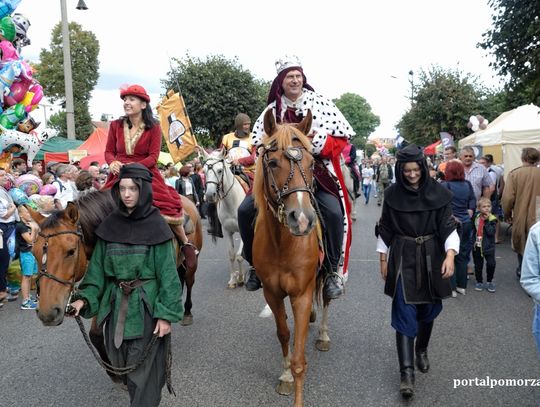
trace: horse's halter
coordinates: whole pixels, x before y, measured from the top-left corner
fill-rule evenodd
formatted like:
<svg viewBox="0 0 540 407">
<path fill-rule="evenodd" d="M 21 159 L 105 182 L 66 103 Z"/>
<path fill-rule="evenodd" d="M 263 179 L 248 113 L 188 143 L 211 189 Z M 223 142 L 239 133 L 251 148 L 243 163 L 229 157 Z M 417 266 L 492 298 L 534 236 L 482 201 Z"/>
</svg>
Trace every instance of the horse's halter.
<svg viewBox="0 0 540 407">
<path fill-rule="evenodd" d="M 207 166 L 208 171 L 212 171 L 218 181 L 206 180 L 206 184 L 215 184 L 217 190 L 218 196 L 218 200 L 222 200 L 226 198 L 229 192 L 230 192 L 234 185 L 235 181 L 233 177 L 233 181 L 227 191 L 224 190 L 224 183 L 225 171 L 230 171 L 228 167 L 224 158 L 219 159 L 217 158 L 208 158 L 205 164 L 206 168 Z M 213 166 L 219 163 L 223 163 L 223 168 L 220 178 L 214 169 Z M 214 161 L 210 164 L 209 161 Z M 234 176 L 231 171 L 232 176 Z"/>
<path fill-rule="evenodd" d="M 42 249 L 42 265 L 37 278 L 36 283 L 39 291 L 39 278 L 45 277 L 55 281 L 63 285 L 66 285 L 70 287 L 70 292 L 66 308 L 70 305 L 70 300 L 74 290 L 76 276 L 78 272 L 74 271 L 72 278 L 69 280 L 62 279 L 52 274 L 47 271 L 48 249 L 48 242 L 49 238 L 60 236 L 60 235 L 73 234 L 78 237 L 77 244 L 76 264 L 78 265 L 80 258 L 81 243 L 82 243 L 84 239 L 81 226 L 77 224 L 77 231 L 69 231 L 71 230 L 57 232 L 49 234 L 45 234 L 40 231 L 39 236 L 43 237 L 44 241 Z"/>
<path fill-rule="evenodd" d="M 284 151 L 283 155 L 289 160 L 290 166 L 290 172 L 283 186 L 279 188 L 273 173 L 269 165 L 269 161 L 268 152 L 274 152 L 278 149 L 275 143 L 265 146 L 262 153 L 265 189 L 267 192 L 266 196 L 268 205 L 280 223 L 287 226 L 284 200 L 291 194 L 297 192 L 307 192 L 313 205 L 314 201 L 314 176 L 310 185 L 305 172 L 301 164 L 304 152 L 310 155 L 313 155 L 302 146 L 298 147 L 288 146 Z M 304 181 L 304 186 L 289 188 L 289 182 L 293 179 L 295 172 L 295 167 L 298 167 L 300 173 Z M 268 193 L 270 189 L 274 192 L 276 199 L 272 199 L 272 195 Z M 314 160 L 309 170 L 313 171 L 314 167 Z M 297 138 L 292 139 L 297 141 Z"/>
</svg>

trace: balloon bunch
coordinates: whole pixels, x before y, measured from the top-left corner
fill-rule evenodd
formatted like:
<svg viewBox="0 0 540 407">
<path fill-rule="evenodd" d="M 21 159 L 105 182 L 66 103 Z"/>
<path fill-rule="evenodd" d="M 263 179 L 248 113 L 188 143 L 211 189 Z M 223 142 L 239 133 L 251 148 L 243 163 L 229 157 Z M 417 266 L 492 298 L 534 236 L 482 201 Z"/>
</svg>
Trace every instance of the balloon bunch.
<svg viewBox="0 0 540 407">
<path fill-rule="evenodd" d="M 27 205 L 31 207 L 35 210 L 39 209 L 36 205 L 36 201 L 42 201 L 44 196 L 47 196 L 51 198 L 56 194 L 57 188 L 52 184 L 44 184 L 40 178 L 32 174 L 25 174 L 15 178 L 9 175 L 6 189 L 16 205 Z"/>
<path fill-rule="evenodd" d="M 470 129 L 474 132 L 486 129 L 489 123 L 489 121 L 482 116 L 480 115 L 472 115 L 474 116 L 470 116 L 467 126 Z"/>
<path fill-rule="evenodd" d="M 36 138 L 34 130 L 40 123 L 35 122 L 28 114 L 36 109 L 43 96 L 43 90 L 38 81 L 34 79 L 31 67 L 20 55 L 21 48 L 31 43 L 26 34 L 31 22 L 20 13 L 13 13 L 22 0 L 0 0 L 0 138 L 9 138 L 12 144 L 20 145 L 28 154 L 29 163 L 35 154 L 31 157 L 26 145 L 33 144 L 28 142 L 29 134 Z M 2 143 L 1 150 L 7 147 L 6 143 Z"/>
</svg>

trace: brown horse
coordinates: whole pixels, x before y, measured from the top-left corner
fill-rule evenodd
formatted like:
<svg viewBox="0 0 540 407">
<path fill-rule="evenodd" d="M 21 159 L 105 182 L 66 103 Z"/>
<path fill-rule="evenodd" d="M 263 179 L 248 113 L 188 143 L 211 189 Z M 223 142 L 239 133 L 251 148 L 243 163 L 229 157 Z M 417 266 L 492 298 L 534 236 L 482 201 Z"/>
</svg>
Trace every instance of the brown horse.
<svg viewBox="0 0 540 407">
<path fill-rule="evenodd" d="M 55 212 L 46 218 L 29 209 L 32 216 L 40 225 L 41 230 L 34 246 L 33 253 L 38 263 L 39 275 L 39 306 L 37 312 L 39 318 L 45 326 L 57 326 L 63 322 L 65 312 L 75 285 L 84 275 L 96 242 L 94 231 L 104 218 L 115 208 L 109 191 L 96 191 L 83 196 L 74 203 L 69 203 L 65 210 Z M 182 325 L 189 325 L 193 322 L 191 296 L 197 265 L 187 270 L 179 260 L 178 270 L 182 284 L 187 290 Z M 187 234 L 189 240 L 200 251 L 202 247 L 202 224 L 197 208 L 189 199 L 181 196 L 185 214 L 189 216 L 194 226 L 192 232 Z M 103 360 L 108 361 L 103 342 L 103 330 L 95 324 L 94 318 L 90 332 L 90 338 Z"/>
<path fill-rule="evenodd" d="M 314 159 L 311 153 L 311 143 L 305 135 L 310 129 L 312 120 L 311 113 L 298 125 L 277 125 L 270 109 L 264 116 L 265 135 L 260 148 L 254 184 L 254 199 L 258 209 L 253 246 L 253 260 L 256 271 L 263 284 L 264 296 L 274 315 L 283 357 L 283 369 L 276 392 L 287 395 L 295 391 L 295 406 L 303 406 L 303 387 L 307 366 L 305 358 L 305 346 L 313 300 L 322 287 L 322 275 L 317 273 L 319 257 L 319 246 L 316 226 L 318 221 L 313 190 L 314 182 Z M 288 326 L 284 300 L 289 295 L 294 317 L 294 349 L 291 357 L 289 347 L 290 330 Z M 317 344 L 320 350 L 329 350 L 329 341 L 324 326 Z M 322 324 L 326 324 L 328 300 L 324 298 L 325 312 Z"/>
</svg>

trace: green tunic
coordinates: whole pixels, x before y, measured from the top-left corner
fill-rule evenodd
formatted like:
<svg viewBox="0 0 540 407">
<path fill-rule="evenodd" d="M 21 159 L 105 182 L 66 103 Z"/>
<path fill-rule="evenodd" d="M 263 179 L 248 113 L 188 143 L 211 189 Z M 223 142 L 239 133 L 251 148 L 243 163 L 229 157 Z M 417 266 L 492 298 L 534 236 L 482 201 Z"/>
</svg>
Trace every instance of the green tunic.
<svg viewBox="0 0 540 407">
<path fill-rule="evenodd" d="M 137 288 L 130 294 L 123 338 L 128 340 L 143 337 L 144 319 L 144 305 L 148 308 L 153 318 L 176 322 L 183 318 L 182 289 L 176 268 L 174 248 L 171 240 L 153 246 L 135 245 L 106 242 L 99 238 L 87 271 L 74 298 L 86 300 L 87 304 L 81 311 L 81 315 L 86 318 L 97 316 L 97 323 L 101 324 L 112 313 L 112 325 L 116 326 L 122 292 L 116 283 L 119 280 L 130 280 L 139 279 L 147 282 L 143 285 Z"/>
</svg>

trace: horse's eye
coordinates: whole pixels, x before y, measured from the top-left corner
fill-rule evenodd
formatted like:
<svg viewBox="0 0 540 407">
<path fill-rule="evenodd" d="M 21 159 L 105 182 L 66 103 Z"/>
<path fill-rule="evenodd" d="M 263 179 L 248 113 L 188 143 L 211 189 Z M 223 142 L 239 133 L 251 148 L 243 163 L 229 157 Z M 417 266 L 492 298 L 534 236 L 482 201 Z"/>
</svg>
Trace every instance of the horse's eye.
<svg viewBox="0 0 540 407">
<path fill-rule="evenodd" d="M 74 255 L 75 253 L 75 249 L 71 249 L 67 251 L 66 257 L 70 257 Z"/>
<path fill-rule="evenodd" d="M 268 161 L 268 167 L 272 169 L 274 169 L 278 167 L 278 161 L 276 159 L 272 159 Z"/>
</svg>

